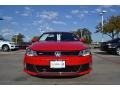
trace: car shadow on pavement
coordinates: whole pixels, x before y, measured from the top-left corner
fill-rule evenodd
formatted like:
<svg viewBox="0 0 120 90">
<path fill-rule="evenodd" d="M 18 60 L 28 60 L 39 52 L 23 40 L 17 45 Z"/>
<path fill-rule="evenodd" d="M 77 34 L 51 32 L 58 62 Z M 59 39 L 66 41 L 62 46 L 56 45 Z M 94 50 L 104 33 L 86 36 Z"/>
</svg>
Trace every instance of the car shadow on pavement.
<svg viewBox="0 0 120 90">
<path fill-rule="evenodd" d="M 52 77 L 40 76 L 34 76 L 34 77 L 46 79 L 67 79 L 76 78 L 80 76 L 71 76 L 67 77 L 66 75 L 66 77 L 64 76 L 56 77 L 58 76 Z"/>
<path fill-rule="evenodd" d="M 46 79 L 69 79 L 81 77 L 87 75 L 86 73 L 85 75 L 75 76 L 49 76 L 51 77 L 47 76 L 33 76 L 33 77 Z"/>
</svg>

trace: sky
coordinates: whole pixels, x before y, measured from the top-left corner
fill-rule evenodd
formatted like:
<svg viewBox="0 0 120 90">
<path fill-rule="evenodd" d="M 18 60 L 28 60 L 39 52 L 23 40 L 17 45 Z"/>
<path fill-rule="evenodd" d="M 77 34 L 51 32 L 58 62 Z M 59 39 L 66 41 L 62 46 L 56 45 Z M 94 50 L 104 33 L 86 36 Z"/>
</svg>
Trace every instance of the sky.
<svg viewBox="0 0 120 90">
<path fill-rule="evenodd" d="M 120 15 L 120 6 L 116 6 L 108 5 L 104 6 L 92 5 L 63 5 L 65 6 L 59 5 L 35 5 L 37 6 L 31 5 L 25 5 L 27 6 L 21 5 L 14 5 L 10 6 L 2 5 L 0 7 L 0 17 L 3 18 L 4 18 L 4 20 L 0 20 L 0 35 L 1 35 L 6 39 L 12 39 L 10 38 L 14 35 L 18 35 L 16 34 L 21 33 L 25 36 L 24 41 L 30 41 L 33 36 L 40 36 L 43 32 L 52 31 L 69 31 L 67 32 L 75 31 L 80 28 L 88 28 L 92 33 L 92 37 L 93 41 L 101 41 L 101 36 L 103 36 L 99 33 L 93 33 L 96 31 L 96 27 L 101 20 L 101 17 L 99 13 L 102 11 L 100 10 L 105 10 L 108 12 L 104 13 L 104 19 L 107 20 L 110 16 L 114 15 L 115 16 Z M 104 41 L 111 39 L 108 36 L 104 35 Z"/>
</svg>

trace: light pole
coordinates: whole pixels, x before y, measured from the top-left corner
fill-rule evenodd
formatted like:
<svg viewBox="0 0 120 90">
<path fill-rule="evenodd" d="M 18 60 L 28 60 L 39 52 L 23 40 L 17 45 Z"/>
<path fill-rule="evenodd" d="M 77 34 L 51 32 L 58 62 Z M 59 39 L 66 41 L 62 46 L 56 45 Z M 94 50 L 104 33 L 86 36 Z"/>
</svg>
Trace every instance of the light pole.
<svg viewBox="0 0 120 90">
<path fill-rule="evenodd" d="M 108 11 L 103 10 L 100 12 L 101 18 L 101 26 L 102 38 L 101 42 L 105 41 L 103 39 L 103 29 L 104 21 L 103 23 L 104 19 L 103 14 L 107 12 Z"/>
<path fill-rule="evenodd" d="M 16 45 L 17 43 L 17 36 L 18 38 L 17 34 L 15 38 L 16 40 Z"/>
</svg>

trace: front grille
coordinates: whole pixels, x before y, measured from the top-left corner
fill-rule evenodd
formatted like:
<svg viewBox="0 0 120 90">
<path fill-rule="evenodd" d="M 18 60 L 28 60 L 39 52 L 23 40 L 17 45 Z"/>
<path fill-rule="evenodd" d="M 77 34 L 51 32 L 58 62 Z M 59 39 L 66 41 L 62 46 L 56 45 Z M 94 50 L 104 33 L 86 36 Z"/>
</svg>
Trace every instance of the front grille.
<svg viewBox="0 0 120 90">
<path fill-rule="evenodd" d="M 61 56 L 78 56 L 79 52 L 80 51 L 59 51 L 61 52 Z M 40 56 L 55 56 L 55 51 L 37 51 L 37 55 Z"/>
<path fill-rule="evenodd" d="M 47 66 L 41 66 L 43 67 L 39 66 L 36 66 L 36 67 L 39 73 L 40 72 L 77 72 L 79 70 L 80 66 L 67 66 L 66 68 L 58 69 L 54 69 L 50 68 Z"/>
<path fill-rule="evenodd" d="M 65 68 L 59 69 L 53 69 L 48 66 L 41 66 L 29 64 L 26 64 L 26 68 L 30 71 L 35 72 L 81 72 L 89 69 L 89 64 L 78 65 L 70 66 L 66 66 Z"/>
</svg>

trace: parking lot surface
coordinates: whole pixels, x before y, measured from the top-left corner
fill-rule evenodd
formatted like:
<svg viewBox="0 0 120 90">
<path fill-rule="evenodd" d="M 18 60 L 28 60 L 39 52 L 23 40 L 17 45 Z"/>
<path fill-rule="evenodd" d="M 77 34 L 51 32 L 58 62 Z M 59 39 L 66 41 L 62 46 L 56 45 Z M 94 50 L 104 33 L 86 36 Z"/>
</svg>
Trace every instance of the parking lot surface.
<svg viewBox="0 0 120 90">
<path fill-rule="evenodd" d="M 25 51 L 24 50 L 12 51 L 8 52 L 4 52 L 0 51 L 0 85 L 13 85 L 11 84 L 18 85 L 25 85 L 23 84 L 30 85 L 34 85 L 32 84 L 39 85 L 95 85 L 97 84 L 102 85 L 106 84 L 108 85 L 112 85 L 116 84 L 119 85 L 120 83 L 120 56 L 119 56 L 108 54 L 97 49 L 93 49 L 92 51 L 93 55 L 93 71 L 90 73 L 89 74 L 77 77 L 61 78 L 51 78 L 45 77 L 47 78 L 39 77 L 34 77 L 29 75 L 24 72 L 23 71 L 23 63 L 24 55 Z"/>
</svg>

